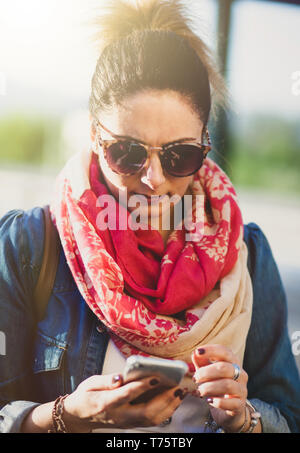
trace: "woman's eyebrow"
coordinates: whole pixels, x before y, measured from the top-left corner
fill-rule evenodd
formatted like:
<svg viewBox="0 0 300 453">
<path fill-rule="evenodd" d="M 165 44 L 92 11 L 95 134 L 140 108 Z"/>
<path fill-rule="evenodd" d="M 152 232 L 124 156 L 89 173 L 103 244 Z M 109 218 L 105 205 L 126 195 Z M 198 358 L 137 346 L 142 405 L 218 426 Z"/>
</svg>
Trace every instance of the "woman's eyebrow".
<svg viewBox="0 0 300 453">
<path fill-rule="evenodd" d="M 187 137 L 179 139 L 169 142 L 168 142 L 161 146 L 165 146 L 177 143 L 192 141 L 194 141 L 198 140 L 197 138 L 193 137 Z"/>
<path fill-rule="evenodd" d="M 122 139 L 124 139 L 140 143 L 146 145 L 147 145 L 147 142 L 144 141 L 135 137 L 130 136 L 126 135 L 120 135 L 114 134 L 114 137 Z M 163 144 L 160 146 L 167 146 L 172 144 L 190 141 L 194 141 L 198 139 L 194 137 L 186 137 L 184 138 L 177 139 Z"/>
</svg>

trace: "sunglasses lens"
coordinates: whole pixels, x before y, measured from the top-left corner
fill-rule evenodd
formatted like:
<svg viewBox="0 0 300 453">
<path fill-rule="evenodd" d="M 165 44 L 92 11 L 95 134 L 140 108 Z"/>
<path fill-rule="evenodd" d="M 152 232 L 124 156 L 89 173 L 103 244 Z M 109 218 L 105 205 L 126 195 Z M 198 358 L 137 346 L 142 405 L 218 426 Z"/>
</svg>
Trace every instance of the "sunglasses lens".
<svg viewBox="0 0 300 453">
<path fill-rule="evenodd" d="M 163 158 L 163 165 L 166 171 L 173 176 L 179 177 L 183 177 L 191 175 L 198 171 L 202 165 L 204 160 L 204 146 L 202 150 L 202 148 L 198 146 L 186 144 L 181 144 L 170 148 L 164 153 Z"/>
<path fill-rule="evenodd" d="M 143 166 L 146 161 L 147 157 L 147 152 L 145 148 L 141 145 L 132 143 L 127 141 L 121 141 L 123 142 L 118 142 L 109 146 L 106 151 L 106 156 L 108 164 L 112 170 L 118 173 L 126 175 L 127 174 L 133 174 L 139 171 Z"/>
</svg>

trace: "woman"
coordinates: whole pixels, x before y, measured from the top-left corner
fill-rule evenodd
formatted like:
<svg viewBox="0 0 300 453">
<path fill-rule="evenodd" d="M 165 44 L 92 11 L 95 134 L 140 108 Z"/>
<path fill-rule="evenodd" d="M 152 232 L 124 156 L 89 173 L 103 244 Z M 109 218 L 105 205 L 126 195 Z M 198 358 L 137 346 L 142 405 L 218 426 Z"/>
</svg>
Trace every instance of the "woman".
<svg viewBox="0 0 300 453">
<path fill-rule="evenodd" d="M 217 430 L 221 432 L 290 432 L 299 430 L 299 379 L 287 334 L 285 294 L 267 240 L 255 223 L 244 227 L 234 188 L 229 179 L 207 155 L 211 145 L 207 126 L 212 106 L 212 92 L 218 102 L 224 100 L 225 88 L 202 41 L 192 32 L 180 2 L 151 0 L 136 5 L 115 1 L 108 14 L 101 19 L 103 47 L 93 78 L 90 106 L 92 147 L 69 161 L 57 179 L 51 210 L 61 241 L 61 254 L 56 280 L 44 319 L 36 326 L 31 300 L 41 265 L 44 238 L 41 209 L 9 212 L 1 221 L 1 331 L 6 333 L 7 355 L 1 358 L 1 431 L 6 432 L 173 432 L 197 432 Z M 133 405 L 132 401 L 160 384 L 154 376 L 125 384 L 122 375 L 125 359 L 133 354 L 184 360 L 190 368 L 181 385 L 161 392 L 149 401 Z"/>
</svg>

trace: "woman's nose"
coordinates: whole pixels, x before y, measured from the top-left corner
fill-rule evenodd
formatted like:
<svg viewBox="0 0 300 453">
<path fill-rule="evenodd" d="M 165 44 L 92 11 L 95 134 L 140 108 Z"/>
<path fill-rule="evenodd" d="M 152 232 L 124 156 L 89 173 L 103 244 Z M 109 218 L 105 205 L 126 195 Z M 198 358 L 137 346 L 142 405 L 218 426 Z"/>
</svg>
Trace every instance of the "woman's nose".
<svg viewBox="0 0 300 453">
<path fill-rule="evenodd" d="M 153 190 L 155 190 L 166 181 L 159 157 L 157 153 L 153 153 L 150 157 L 148 166 L 147 166 L 145 170 L 145 174 L 141 179 L 142 182 L 147 185 Z"/>
</svg>

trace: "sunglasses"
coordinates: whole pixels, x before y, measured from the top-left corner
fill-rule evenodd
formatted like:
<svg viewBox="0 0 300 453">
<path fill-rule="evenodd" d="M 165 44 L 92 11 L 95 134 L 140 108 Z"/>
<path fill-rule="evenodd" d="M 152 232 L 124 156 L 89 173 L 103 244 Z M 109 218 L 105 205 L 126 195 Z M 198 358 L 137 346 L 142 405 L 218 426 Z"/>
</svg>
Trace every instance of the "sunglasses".
<svg viewBox="0 0 300 453">
<path fill-rule="evenodd" d="M 97 134 L 99 144 L 103 149 L 105 158 L 110 168 L 119 175 L 128 176 L 136 174 L 142 170 L 148 162 L 150 155 L 150 149 L 158 150 L 160 160 L 163 170 L 172 176 L 179 177 L 186 177 L 195 174 L 201 167 L 208 153 L 211 149 L 211 141 L 207 127 L 205 131 L 208 144 L 204 144 L 198 139 L 184 139 L 168 143 L 158 147 L 154 147 L 138 141 L 135 141 L 129 137 L 116 135 L 103 126 L 99 121 L 96 121 L 97 131 L 99 127 L 111 135 L 112 140 L 104 140 Z"/>
</svg>

